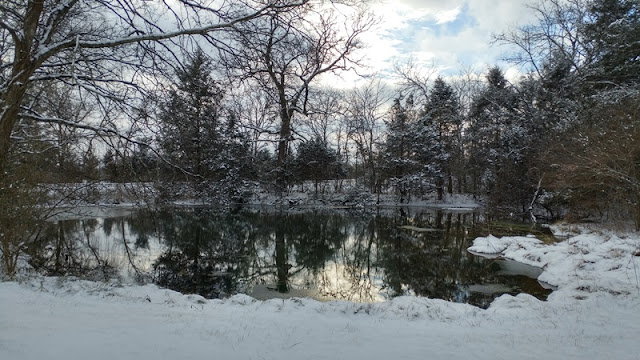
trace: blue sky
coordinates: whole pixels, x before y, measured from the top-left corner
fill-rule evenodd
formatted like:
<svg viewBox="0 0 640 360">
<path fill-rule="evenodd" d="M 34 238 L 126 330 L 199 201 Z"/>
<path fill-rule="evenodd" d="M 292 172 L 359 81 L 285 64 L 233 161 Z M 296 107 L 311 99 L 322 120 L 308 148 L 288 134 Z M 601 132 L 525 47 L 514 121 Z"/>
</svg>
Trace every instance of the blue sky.
<svg viewBox="0 0 640 360">
<path fill-rule="evenodd" d="M 432 69 L 444 76 L 455 76 L 464 67 L 481 72 L 496 64 L 500 65 L 507 72 L 507 76 L 516 79 L 520 70 L 499 60 L 510 50 L 504 47 L 491 45 L 491 35 L 532 21 L 533 13 L 525 6 L 531 0 L 451 0 L 447 1 L 427 0 L 383 0 L 373 5 L 373 9 L 381 20 L 379 26 L 364 39 L 370 44 L 367 54 L 372 70 L 384 74 L 389 73 L 393 63 L 402 63 L 411 59 L 414 63 Z"/>
</svg>

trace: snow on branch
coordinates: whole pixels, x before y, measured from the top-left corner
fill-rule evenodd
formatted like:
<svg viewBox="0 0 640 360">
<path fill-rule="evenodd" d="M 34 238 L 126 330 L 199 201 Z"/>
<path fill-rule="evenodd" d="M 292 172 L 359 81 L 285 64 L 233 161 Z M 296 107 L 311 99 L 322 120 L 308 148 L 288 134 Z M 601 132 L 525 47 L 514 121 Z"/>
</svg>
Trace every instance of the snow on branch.
<svg viewBox="0 0 640 360">
<path fill-rule="evenodd" d="M 146 42 L 155 42 L 175 38 L 180 36 L 199 35 L 205 35 L 215 31 L 232 28 L 238 24 L 252 20 L 261 16 L 272 10 L 292 8 L 307 3 L 309 0 L 304 0 L 291 4 L 280 4 L 282 5 L 270 4 L 266 5 L 247 15 L 239 17 L 229 21 L 221 23 L 211 24 L 199 27 L 188 28 L 167 32 L 163 32 L 137 35 L 113 39 L 94 41 L 81 41 L 76 38 L 53 44 L 43 48 L 36 54 L 36 58 L 43 61 L 63 50 L 76 47 L 86 49 L 95 49 L 110 48 L 130 44 Z"/>
</svg>

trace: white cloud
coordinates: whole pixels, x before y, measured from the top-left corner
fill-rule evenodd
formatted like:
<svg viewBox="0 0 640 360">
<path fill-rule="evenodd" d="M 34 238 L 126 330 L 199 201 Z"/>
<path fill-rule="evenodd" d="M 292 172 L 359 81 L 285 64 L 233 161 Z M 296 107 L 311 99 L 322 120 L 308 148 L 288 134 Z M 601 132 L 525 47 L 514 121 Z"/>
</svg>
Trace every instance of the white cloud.
<svg viewBox="0 0 640 360">
<path fill-rule="evenodd" d="M 369 71 L 387 71 L 391 69 L 394 61 L 402 61 L 406 59 L 413 59 L 415 63 L 436 67 L 442 70 L 454 71 L 461 68 L 461 64 L 482 71 L 495 64 L 499 64 L 505 49 L 498 46 L 491 46 L 491 34 L 508 30 L 513 26 L 531 21 L 533 13 L 525 7 L 529 0 L 454 0 L 450 1 L 430 0 L 398 0 L 379 3 L 371 7 L 382 21 L 375 31 L 364 38 L 368 45 L 367 56 L 370 66 Z M 459 19 L 466 21 L 456 23 L 455 31 L 436 31 L 439 26 L 446 26 Z M 512 79 L 518 78 L 518 72 L 509 68 L 508 73 Z"/>
<path fill-rule="evenodd" d="M 439 0 L 397 0 L 392 3 L 395 4 L 397 3 L 412 9 L 425 10 L 432 12 L 438 12 L 450 10 L 453 8 L 460 7 L 466 2 L 462 0 L 443 1 Z M 388 1 L 387 5 L 391 3 Z"/>
<path fill-rule="evenodd" d="M 454 21 L 456 20 L 461 11 L 461 7 L 457 7 L 455 8 L 450 10 L 442 11 L 437 12 L 435 16 L 437 21 L 436 20 L 437 24 L 442 24 Z"/>
</svg>

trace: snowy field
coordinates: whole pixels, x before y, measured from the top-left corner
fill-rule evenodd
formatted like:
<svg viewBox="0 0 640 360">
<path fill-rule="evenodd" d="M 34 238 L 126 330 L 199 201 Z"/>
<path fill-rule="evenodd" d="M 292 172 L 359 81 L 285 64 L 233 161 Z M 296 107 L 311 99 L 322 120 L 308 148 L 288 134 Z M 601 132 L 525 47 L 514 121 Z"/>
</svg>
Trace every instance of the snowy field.
<svg viewBox="0 0 640 360">
<path fill-rule="evenodd" d="M 369 305 L 340 302 L 323 303 L 307 299 L 257 301 L 241 294 L 226 300 L 206 300 L 199 296 L 181 294 L 153 286 L 126 286 L 69 279 L 31 277 L 27 280 L 0 283 L 0 359 L 141 359 L 524 359 L 640 359 L 638 344 L 640 337 L 640 234 L 624 236 L 582 228 L 555 227 L 554 232 L 564 232 L 568 239 L 555 245 L 545 245 L 536 239 L 527 237 L 478 238 L 470 250 L 476 252 L 498 255 L 544 268 L 540 280 L 558 287 L 545 303 L 529 295 L 501 296 L 486 310 L 439 300 L 403 297 L 388 302 Z"/>
</svg>

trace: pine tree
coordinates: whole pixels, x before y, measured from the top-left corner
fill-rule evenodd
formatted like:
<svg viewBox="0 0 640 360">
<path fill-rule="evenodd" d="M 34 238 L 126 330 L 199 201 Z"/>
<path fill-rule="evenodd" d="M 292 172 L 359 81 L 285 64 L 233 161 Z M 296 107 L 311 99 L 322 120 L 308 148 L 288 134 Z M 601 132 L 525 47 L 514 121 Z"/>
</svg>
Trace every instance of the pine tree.
<svg viewBox="0 0 640 360">
<path fill-rule="evenodd" d="M 382 171 L 384 178 L 390 180 L 400 198 L 400 203 L 410 200 L 412 177 L 416 170 L 416 163 L 413 157 L 413 117 L 412 113 L 414 104 L 413 96 L 408 96 L 403 105 L 401 97 L 395 98 L 390 113 L 390 119 L 387 123 L 387 137 L 382 152 Z"/>
<path fill-rule="evenodd" d="M 223 104 L 224 92 L 220 85 L 212 78 L 212 62 L 201 50 L 197 50 L 190 58 L 184 68 L 176 72 L 177 82 L 168 93 L 168 99 L 161 104 L 161 112 L 159 117 L 160 133 L 159 142 L 167 160 L 180 170 L 171 172 L 180 175 L 187 174 L 186 179 L 196 183 L 195 190 L 200 193 L 206 191 L 210 195 L 224 201 L 220 196 L 227 197 L 234 201 L 243 201 L 241 192 L 244 184 L 241 180 L 249 178 L 251 174 L 249 156 L 248 139 L 239 132 L 238 127 L 237 115 L 225 108 Z"/>
<path fill-rule="evenodd" d="M 524 79 L 516 86 L 509 85 L 500 69 L 494 66 L 487 75 L 487 86 L 473 101 L 470 117 L 470 125 L 467 132 L 467 143 L 469 144 L 470 164 L 475 194 L 488 194 L 489 209 L 493 211 L 503 207 L 512 212 L 516 209 L 526 213 L 541 176 L 540 158 L 559 127 L 559 123 L 567 118 L 561 116 L 562 104 L 566 105 L 565 109 L 569 109 L 569 92 L 564 86 L 570 82 L 567 78 L 571 74 L 559 62 L 557 66 L 550 64 L 542 72 L 546 76 L 540 79 L 528 78 Z"/>
<path fill-rule="evenodd" d="M 589 11 L 592 20 L 585 25 L 583 33 L 592 57 L 591 62 L 588 66 L 591 81 L 595 81 L 602 87 L 609 87 L 613 84 L 622 84 L 637 83 L 640 79 L 640 33 L 640 3 L 636 0 L 599 0 L 590 2 Z"/>
<path fill-rule="evenodd" d="M 99 169 L 100 161 L 96 155 L 92 146 L 83 154 L 82 165 L 82 174 L 84 179 L 88 180 L 95 181 L 99 179 Z"/>
<path fill-rule="evenodd" d="M 169 92 L 167 100 L 163 102 L 159 119 L 160 125 L 160 137 L 159 141 L 164 152 L 169 160 L 187 172 L 197 176 L 207 178 L 214 175 L 211 161 L 221 149 L 222 115 L 222 107 L 223 91 L 211 75 L 212 69 L 211 62 L 202 51 L 198 50 L 191 57 L 184 68 L 176 72 L 177 82 Z"/>
<path fill-rule="evenodd" d="M 112 149 L 108 149 L 105 153 L 102 158 L 102 166 L 103 172 L 102 179 L 109 181 L 114 182 L 122 180 L 122 168 L 121 163 L 115 153 Z"/>
<path fill-rule="evenodd" d="M 321 138 L 317 137 L 315 139 L 304 142 L 299 145 L 296 157 L 293 163 L 294 167 L 294 175 L 297 181 L 303 181 L 310 180 L 314 182 L 316 195 L 318 192 L 318 186 L 320 181 L 344 177 L 345 173 L 343 165 L 338 161 L 338 157 L 335 150 L 331 149 Z"/>
<path fill-rule="evenodd" d="M 453 192 L 453 182 L 455 163 L 462 158 L 461 144 L 462 122 L 461 111 L 457 96 L 452 87 L 439 76 L 435 81 L 430 93 L 424 110 L 420 120 L 415 123 L 413 133 L 416 137 L 414 141 L 414 151 L 417 161 L 422 165 L 422 175 L 432 180 L 435 184 L 439 201 L 443 199 L 446 184 L 448 194 Z"/>
<path fill-rule="evenodd" d="M 508 87 L 508 83 L 501 69 L 493 66 L 489 71 L 486 77 L 487 84 L 484 90 L 477 95 L 471 106 L 469 129 L 466 134 L 470 157 L 469 165 L 472 176 L 473 192 L 477 195 L 483 192 L 491 193 L 495 191 L 496 182 L 498 178 L 503 156 L 509 152 L 507 145 L 509 141 L 505 138 L 505 132 L 510 131 L 508 127 L 514 122 L 516 102 L 515 95 L 512 89 Z"/>
</svg>

